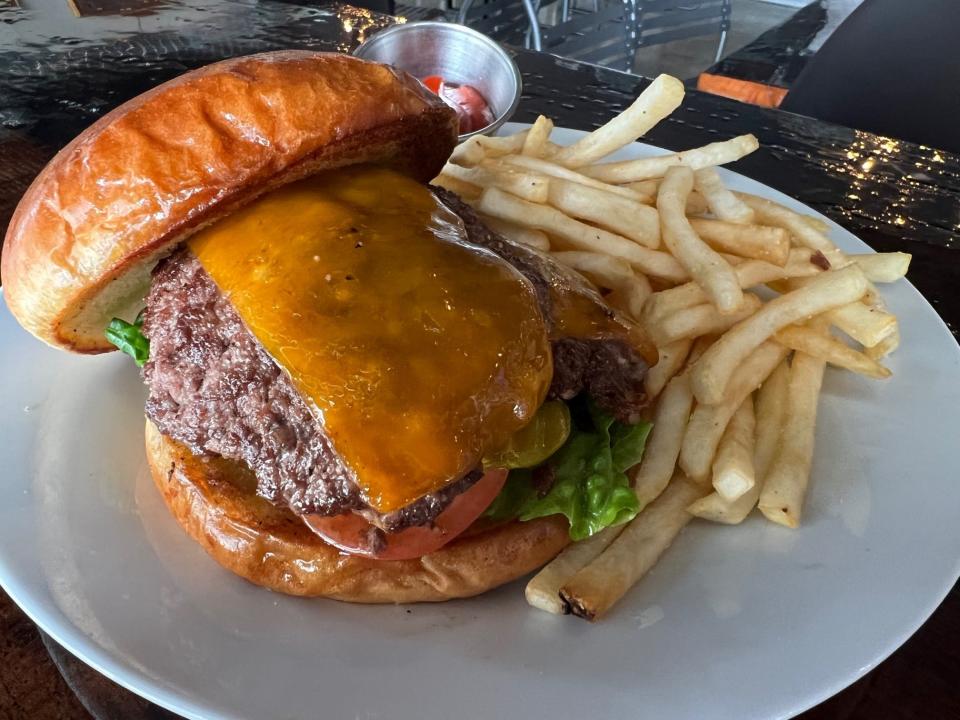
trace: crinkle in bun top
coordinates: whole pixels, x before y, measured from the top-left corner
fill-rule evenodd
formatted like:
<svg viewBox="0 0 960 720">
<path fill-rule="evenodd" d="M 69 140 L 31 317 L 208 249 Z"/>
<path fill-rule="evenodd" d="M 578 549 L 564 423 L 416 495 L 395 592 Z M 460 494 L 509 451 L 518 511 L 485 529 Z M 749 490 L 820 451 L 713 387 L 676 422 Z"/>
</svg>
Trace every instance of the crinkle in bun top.
<svg viewBox="0 0 960 720">
<path fill-rule="evenodd" d="M 93 125 L 62 150 L 37 177 L 21 201 L 8 228 L 2 256 L 2 277 L 6 302 L 19 322 L 35 336 L 56 347 L 91 354 L 114 349 L 103 334 L 112 316 L 131 318 L 142 305 L 154 264 L 194 232 L 272 189 L 323 170 L 361 163 L 385 164 L 425 183 L 438 173 L 457 142 L 457 114 L 412 78 L 389 67 L 338 54 L 282 51 L 227 60 L 183 75 L 125 103 Z"/>
</svg>

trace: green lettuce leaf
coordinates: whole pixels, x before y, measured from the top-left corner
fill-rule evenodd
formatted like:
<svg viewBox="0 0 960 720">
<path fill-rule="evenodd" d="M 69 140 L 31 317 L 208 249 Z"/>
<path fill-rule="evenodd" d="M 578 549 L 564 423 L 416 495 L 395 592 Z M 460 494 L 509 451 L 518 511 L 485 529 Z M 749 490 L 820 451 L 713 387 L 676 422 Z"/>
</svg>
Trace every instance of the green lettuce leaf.
<svg viewBox="0 0 960 720">
<path fill-rule="evenodd" d="M 612 459 L 615 470 L 619 472 L 624 472 L 639 463 L 643 455 L 647 438 L 652 428 L 652 423 L 643 422 L 631 425 L 614 422 L 610 429 Z"/>
<path fill-rule="evenodd" d="M 632 520 L 641 509 L 625 471 L 640 461 L 651 426 L 648 422 L 629 425 L 620 423 L 591 405 L 585 422 L 581 421 L 564 444 L 545 464 L 551 467 L 554 478 L 553 486 L 541 498 L 531 483 L 532 470 L 512 471 L 504 488 L 488 510 L 487 515 L 495 519 L 517 517 L 522 521 L 557 514 L 565 515 L 570 524 L 570 535 L 573 540 L 582 540 L 603 529 Z"/>
<path fill-rule="evenodd" d="M 132 357 L 139 367 L 143 367 L 149 357 L 149 340 L 142 334 L 143 316 L 142 310 L 132 324 L 118 318 L 113 318 L 105 330 L 105 337 L 121 351 Z"/>
</svg>

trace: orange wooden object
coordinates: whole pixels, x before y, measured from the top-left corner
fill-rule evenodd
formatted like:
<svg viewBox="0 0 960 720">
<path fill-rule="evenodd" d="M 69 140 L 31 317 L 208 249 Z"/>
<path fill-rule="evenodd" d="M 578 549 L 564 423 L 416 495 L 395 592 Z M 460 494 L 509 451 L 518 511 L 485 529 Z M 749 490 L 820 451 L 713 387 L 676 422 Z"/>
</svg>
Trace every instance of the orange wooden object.
<svg viewBox="0 0 960 720">
<path fill-rule="evenodd" d="M 787 93 L 787 89 L 768 85 L 762 83 L 706 73 L 701 73 L 698 78 L 697 89 L 721 96 L 760 106 L 774 108 L 779 107 Z"/>
</svg>

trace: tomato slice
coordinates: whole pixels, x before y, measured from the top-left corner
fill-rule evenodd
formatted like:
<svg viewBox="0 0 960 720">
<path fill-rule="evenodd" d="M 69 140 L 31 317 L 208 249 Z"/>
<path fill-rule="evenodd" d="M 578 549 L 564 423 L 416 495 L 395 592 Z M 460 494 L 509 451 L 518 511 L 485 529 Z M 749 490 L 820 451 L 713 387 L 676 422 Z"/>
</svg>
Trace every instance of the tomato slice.
<svg viewBox="0 0 960 720">
<path fill-rule="evenodd" d="M 423 84 L 432 92 L 437 95 L 440 95 L 442 86 L 443 86 L 444 82 L 442 77 L 437 75 L 431 75 L 422 79 Z"/>
<path fill-rule="evenodd" d="M 442 87 L 441 96 L 458 109 L 461 125 L 460 129 L 462 133 L 478 130 L 491 123 L 494 119 L 486 101 L 475 87 L 468 85 L 453 85 L 447 84 Z"/>
<path fill-rule="evenodd" d="M 490 505 L 505 483 L 508 472 L 505 468 L 487 471 L 471 488 L 457 496 L 443 512 L 436 518 L 432 527 L 411 527 L 396 533 L 386 533 L 386 545 L 377 552 L 372 552 L 366 540 L 371 526 L 362 516 L 352 513 L 329 517 L 316 515 L 303 516 L 303 520 L 308 527 L 328 543 L 349 554 L 385 560 L 400 560 L 417 558 L 435 551 L 452 540 L 470 526 Z"/>
</svg>

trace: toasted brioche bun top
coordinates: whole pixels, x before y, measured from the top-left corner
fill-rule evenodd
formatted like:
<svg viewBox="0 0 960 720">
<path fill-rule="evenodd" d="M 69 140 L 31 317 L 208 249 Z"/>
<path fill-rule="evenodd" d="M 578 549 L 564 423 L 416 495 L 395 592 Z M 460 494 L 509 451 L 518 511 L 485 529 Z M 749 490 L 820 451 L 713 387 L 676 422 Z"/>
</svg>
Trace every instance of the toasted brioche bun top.
<svg viewBox="0 0 960 720">
<path fill-rule="evenodd" d="M 366 162 L 389 165 L 425 183 L 436 175 L 457 143 L 457 115 L 414 79 L 391 68 L 338 54 L 283 51 L 232 59 L 189 72 L 118 107 L 78 136 L 47 165 L 24 195 L 7 230 L 1 269 L 7 305 L 21 324 L 39 338 L 56 347 L 90 354 L 111 350 L 103 331 L 113 316 L 131 318 L 142 305 L 154 264 L 194 232 L 272 189 L 319 171 Z"/>
</svg>

